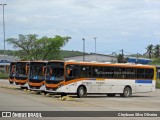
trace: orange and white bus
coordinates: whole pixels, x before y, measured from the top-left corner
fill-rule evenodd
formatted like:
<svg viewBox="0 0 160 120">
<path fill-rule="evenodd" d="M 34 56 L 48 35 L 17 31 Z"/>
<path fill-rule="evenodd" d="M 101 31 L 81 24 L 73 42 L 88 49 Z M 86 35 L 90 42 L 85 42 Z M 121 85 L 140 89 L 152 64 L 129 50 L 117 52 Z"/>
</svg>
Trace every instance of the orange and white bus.
<svg viewBox="0 0 160 120">
<path fill-rule="evenodd" d="M 26 84 L 27 86 L 26 82 L 27 84 L 28 78 L 28 73 L 26 68 L 28 68 L 29 64 L 30 61 L 19 61 L 17 62 L 16 63 L 16 72 L 14 80 L 16 85 L 20 85 L 21 88 L 27 88 L 27 87 Z"/>
<path fill-rule="evenodd" d="M 105 94 L 110 97 L 114 97 L 117 94 L 124 97 L 128 97 L 135 93 L 144 92 L 150 92 L 155 90 L 156 78 L 156 67 L 147 65 L 123 64 L 100 63 L 96 62 L 82 62 L 70 61 L 62 62 L 64 61 L 60 62 L 56 62 L 48 63 L 52 66 L 50 70 L 48 70 L 51 75 L 52 73 L 53 79 L 46 79 L 45 86 L 45 91 L 47 92 L 51 92 L 63 95 L 66 94 L 77 94 L 78 97 L 82 97 L 88 94 Z"/>
<path fill-rule="evenodd" d="M 46 69 L 46 77 L 44 85 L 45 85 L 45 89 L 47 91 L 45 91 L 46 93 L 51 91 L 54 89 L 54 85 L 56 84 L 60 84 L 62 82 L 63 84 L 64 80 L 64 61 L 58 60 L 50 60 L 52 61 L 48 61 Z"/>
<path fill-rule="evenodd" d="M 14 84 L 14 80 L 16 72 L 16 62 L 11 62 L 9 68 L 9 75 L 8 79 L 10 84 Z"/>
<path fill-rule="evenodd" d="M 29 76 L 28 83 L 28 89 L 36 91 L 43 91 L 43 87 L 46 76 L 45 73 L 46 69 L 47 61 L 31 61 L 29 65 L 29 74 L 28 78 Z"/>
</svg>

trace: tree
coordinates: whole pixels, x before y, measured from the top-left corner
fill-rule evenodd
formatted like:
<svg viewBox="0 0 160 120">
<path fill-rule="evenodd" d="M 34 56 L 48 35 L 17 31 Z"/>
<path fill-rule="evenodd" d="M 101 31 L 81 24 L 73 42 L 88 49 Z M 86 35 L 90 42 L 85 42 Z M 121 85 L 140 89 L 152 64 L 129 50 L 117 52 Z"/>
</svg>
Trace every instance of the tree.
<svg viewBox="0 0 160 120">
<path fill-rule="evenodd" d="M 149 45 L 148 45 L 146 49 L 147 49 L 147 53 L 145 54 L 149 54 L 148 55 L 151 60 L 153 53 L 153 47 L 155 47 L 151 44 Z"/>
<path fill-rule="evenodd" d="M 117 62 L 120 63 L 126 63 L 127 62 L 127 58 L 124 58 L 124 55 L 120 54 L 118 55 L 117 56 Z"/>
<path fill-rule="evenodd" d="M 154 51 L 155 58 L 159 58 L 160 56 L 160 45 L 157 44 L 156 46 L 155 44 Z"/>
<path fill-rule="evenodd" d="M 17 55 L 21 58 L 19 59 L 28 60 L 46 60 L 57 59 L 61 59 L 60 52 L 61 48 L 66 45 L 66 43 L 72 38 L 67 36 L 66 37 L 62 37 L 57 35 L 53 38 L 49 38 L 45 36 L 39 39 L 38 40 L 38 35 L 34 34 L 24 35 L 20 34 L 18 39 L 14 38 L 10 38 L 6 40 L 9 44 L 11 44 L 16 48 L 20 50 L 17 53 Z"/>
</svg>

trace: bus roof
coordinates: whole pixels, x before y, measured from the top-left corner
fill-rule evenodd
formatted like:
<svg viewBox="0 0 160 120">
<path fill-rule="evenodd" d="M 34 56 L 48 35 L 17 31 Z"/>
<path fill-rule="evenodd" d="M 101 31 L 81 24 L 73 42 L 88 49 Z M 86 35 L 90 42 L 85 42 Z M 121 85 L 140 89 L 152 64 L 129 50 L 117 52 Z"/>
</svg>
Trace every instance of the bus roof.
<svg viewBox="0 0 160 120">
<path fill-rule="evenodd" d="M 45 61 L 41 60 L 35 60 L 37 61 L 32 61 L 29 63 L 47 63 L 49 61 L 43 60 Z"/>
<path fill-rule="evenodd" d="M 155 68 L 155 66 L 147 65 L 137 64 L 133 64 L 119 63 L 109 63 L 95 62 L 90 62 L 76 61 L 65 61 L 65 64 L 75 64 L 88 65 L 103 66 L 110 66 L 117 67 L 115 66 L 120 67 L 131 67 L 146 68 Z"/>
<path fill-rule="evenodd" d="M 18 61 L 15 63 L 23 63 L 24 62 L 24 63 L 28 62 L 29 64 L 30 61 Z"/>
<path fill-rule="evenodd" d="M 47 61 L 50 62 L 66 62 L 62 60 L 49 60 L 51 61 Z"/>
</svg>

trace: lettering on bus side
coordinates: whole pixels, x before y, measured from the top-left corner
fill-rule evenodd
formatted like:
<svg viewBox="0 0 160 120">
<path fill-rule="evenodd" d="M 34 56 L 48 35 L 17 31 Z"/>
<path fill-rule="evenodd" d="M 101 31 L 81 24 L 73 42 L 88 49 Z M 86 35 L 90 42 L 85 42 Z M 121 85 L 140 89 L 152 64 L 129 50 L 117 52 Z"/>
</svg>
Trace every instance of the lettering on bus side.
<svg viewBox="0 0 160 120">
<path fill-rule="evenodd" d="M 67 67 L 65 68 L 69 69 L 69 74 L 67 74 L 66 81 L 71 80 L 79 78 L 84 78 L 84 79 L 88 78 L 92 78 L 89 80 L 95 80 L 95 78 L 102 78 L 107 79 L 105 78 L 112 79 L 117 79 L 115 78 L 124 79 L 153 79 L 154 73 L 154 69 L 152 68 L 143 68 L 129 67 L 131 68 L 125 67 L 121 67 L 105 66 L 101 66 L 87 65 L 67 65 Z"/>
<path fill-rule="evenodd" d="M 85 81 L 87 82 L 82 82 L 82 84 L 89 85 L 93 84 L 91 83 L 93 82 L 89 82 Z"/>
<path fill-rule="evenodd" d="M 105 84 L 105 82 L 98 81 L 98 82 L 95 83 L 97 84 Z"/>
</svg>

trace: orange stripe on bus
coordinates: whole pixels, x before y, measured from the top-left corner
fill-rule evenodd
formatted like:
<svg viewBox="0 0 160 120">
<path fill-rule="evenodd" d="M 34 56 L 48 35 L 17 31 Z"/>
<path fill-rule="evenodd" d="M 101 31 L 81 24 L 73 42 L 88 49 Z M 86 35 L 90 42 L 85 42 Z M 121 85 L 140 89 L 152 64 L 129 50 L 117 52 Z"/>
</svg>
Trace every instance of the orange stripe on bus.
<svg viewBox="0 0 160 120">
<path fill-rule="evenodd" d="M 43 84 L 44 84 L 44 81 L 39 83 L 28 82 L 28 84 L 32 86 L 39 87 Z"/>
<path fill-rule="evenodd" d="M 27 78 L 26 80 L 15 80 L 17 79 L 13 80 L 17 83 L 26 83 L 27 82 Z"/>
<path fill-rule="evenodd" d="M 14 79 L 12 79 L 8 78 L 8 79 L 10 82 L 14 82 Z"/>
<path fill-rule="evenodd" d="M 49 88 L 57 88 L 59 86 L 64 84 L 64 81 L 61 82 L 57 84 L 49 84 L 45 83 L 45 86 Z"/>
</svg>

